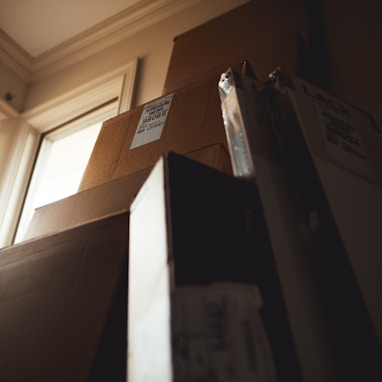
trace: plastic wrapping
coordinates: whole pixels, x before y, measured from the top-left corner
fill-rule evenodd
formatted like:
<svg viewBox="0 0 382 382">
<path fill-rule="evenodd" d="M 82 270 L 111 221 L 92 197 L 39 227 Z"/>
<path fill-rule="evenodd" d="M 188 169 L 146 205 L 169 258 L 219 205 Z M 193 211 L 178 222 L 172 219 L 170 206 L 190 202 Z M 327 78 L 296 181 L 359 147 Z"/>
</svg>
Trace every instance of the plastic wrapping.
<svg viewBox="0 0 382 382">
<path fill-rule="evenodd" d="M 259 94 L 264 86 L 258 81 L 252 73 L 247 63 L 243 63 L 242 69 L 242 73 L 236 72 L 233 68 L 229 68 L 226 72 L 222 74 L 218 85 L 221 102 L 222 114 L 232 163 L 233 171 L 234 176 L 250 179 L 255 179 L 255 168 L 253 160 L 253 129 L 250 128 L 256 121 L 256 106 L 259 101 Z"/>
</svg>

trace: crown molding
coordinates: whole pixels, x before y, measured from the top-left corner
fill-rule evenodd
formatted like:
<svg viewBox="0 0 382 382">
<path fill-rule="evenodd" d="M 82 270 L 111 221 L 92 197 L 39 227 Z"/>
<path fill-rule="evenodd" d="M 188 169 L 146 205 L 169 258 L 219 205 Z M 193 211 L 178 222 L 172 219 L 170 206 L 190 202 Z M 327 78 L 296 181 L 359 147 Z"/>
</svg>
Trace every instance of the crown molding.
<svg viewBox="0 0 382 382">
<path fill-rule="evenodd" d="M 23 79 L 28 82 L 36 82 L 54 74 L 65 68 L 106 49 L 120 42 L 134 34 L 194 5 L 202 0 L 143 0 L 90 29 L 34 58 L 24 51 L 3 32 L 0 35 L 0 60 L 7 65 Z"/>
<path fill-rule="evenodd" d="M 30 83 L 31 78 L 31 74 L 32 66 L 34 59 L 15 42 L 0 28 L 0 61 L 10 68 L 13 71 L 23 80 Z"/>
</svg>

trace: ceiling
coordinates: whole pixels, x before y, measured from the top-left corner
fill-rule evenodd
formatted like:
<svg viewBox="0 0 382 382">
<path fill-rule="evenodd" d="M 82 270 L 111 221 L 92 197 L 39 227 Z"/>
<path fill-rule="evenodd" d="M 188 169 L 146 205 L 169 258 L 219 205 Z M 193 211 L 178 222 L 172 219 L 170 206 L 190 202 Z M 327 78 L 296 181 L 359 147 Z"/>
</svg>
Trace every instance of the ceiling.
<svg viewBox="0 0 382 382">
<path fill-rule="evenodd" d="M 71 39 L 85 31 L 109 19 L 130 7 L 143 2 L 148 3 L 148 0 L 0 0 L 0 29 L 18 45 L 32 57 L 36 57 L 65 42 Z"/>
</svg>

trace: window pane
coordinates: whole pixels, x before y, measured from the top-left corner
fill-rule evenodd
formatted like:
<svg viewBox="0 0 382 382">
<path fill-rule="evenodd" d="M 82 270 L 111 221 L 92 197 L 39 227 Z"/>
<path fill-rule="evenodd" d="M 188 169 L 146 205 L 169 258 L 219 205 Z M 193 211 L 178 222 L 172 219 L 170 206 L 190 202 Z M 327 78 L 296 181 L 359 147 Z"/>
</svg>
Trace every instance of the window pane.
<svg viewBox="0 0 382 382">
<path fill-rule="evenodd" d="M 98 123 L 55 140 L 48 139 L 44 143 L 50 148 L 47 148 L 48 154 L 44 157 L 46 162 L 38 185 L 34 204 L 34 208 L 50 203 L 76 193 L 96 139 L 102 124 Z"/>
<path fill-rule="evenodd" d="M 15 237 L 14 243 L 22 241 L 35 209 L 74 194 L 77 192 L 78 188 L 103 122 L 103 121 L 117 114 L 117 110 L 115 104 L 111 104 L 107 108 L 88 116 L 82 117 L 79 120 L 73 121 L 45 135 L 42 142 L 34 169 Z"/>
</svg>

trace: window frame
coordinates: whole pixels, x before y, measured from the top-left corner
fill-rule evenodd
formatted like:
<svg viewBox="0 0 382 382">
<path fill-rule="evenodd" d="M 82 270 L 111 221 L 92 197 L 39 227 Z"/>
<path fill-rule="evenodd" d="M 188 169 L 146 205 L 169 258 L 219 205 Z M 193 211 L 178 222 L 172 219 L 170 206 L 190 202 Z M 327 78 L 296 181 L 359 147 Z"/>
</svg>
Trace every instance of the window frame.
<svg viewBox="0 0 382 382">
<path fill-rule="evenodd" d="M 31 219 L 33 216 L 34 206 L 40 207 L 42 205 L 36 205 L 36 196 L 43 178 L 44 171 L 47 161 L 50 157 L 50 152 L 53 142 L 57 142 L 62 138 L 70 136 L 73 133 L 95 124 L 99 124 L 103 121 L 113 117 L 117 115 L 119 103 L 117 98 L 89 112 L 84 115 L 72 120 L 65 124 L 40 135 L 39 144 L 35 158 L 35 162 L 31 172 L 27 190 L 25 194 L 23 205 L 19 215 L 19 218 L 15 232 L 13 242 L 15 243 L 22 242 Z M 70 196 L 72 194 L 67 194 L 62 197 Z"/>
<path fill-rule="evenodd" d="M 138 59 L 134 59 L 126 64 L 92 80 L 48 102 L 18 116 L 13 123 L 13 128 L 6 133 L 12 134 L 11 141 L 4 169 L 0 175 L 0 195 L 1 199 L 0 212 L 1 227 L 0 232 L 0 248 L 12 244 L 14 239 L 32 171 L 42 135 L 50 130 L 86 113 L 91 110 L 118 97 L 117 115 L 126 111 L 131 107 L 138 61 Z"/>
</svg>

